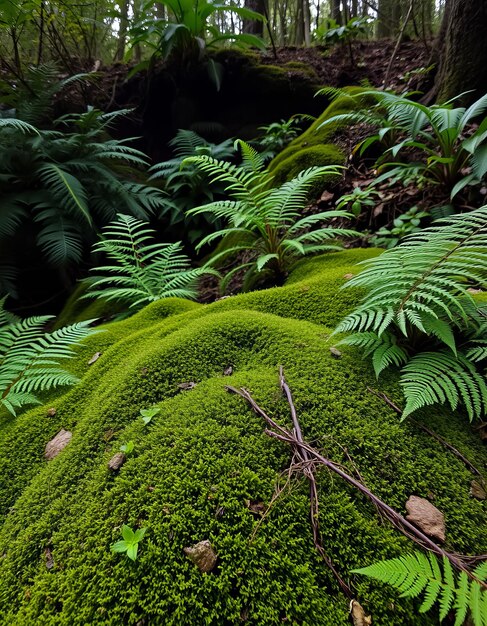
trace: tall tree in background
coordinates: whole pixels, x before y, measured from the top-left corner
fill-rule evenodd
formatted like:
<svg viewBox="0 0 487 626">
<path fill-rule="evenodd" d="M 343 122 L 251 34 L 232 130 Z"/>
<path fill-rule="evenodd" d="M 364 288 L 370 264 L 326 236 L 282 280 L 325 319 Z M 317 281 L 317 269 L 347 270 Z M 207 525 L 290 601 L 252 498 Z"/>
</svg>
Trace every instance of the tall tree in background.
<svg viewBox="0 0 487 626">
<path fill-rule="evenodd" d="M 243 19 L 243 32 L 263 37 L 264 27 L 264 23 L 261 21 Z M 266 0 L 245 0 L 245 8 L 247 8 L 263 15 L 267 14 Z"/>
<path fill-rule="evenodd" d="M 468 90 L 475 90 L 463 96 L 463 103 L 472 102 L 480 97 L 487 90 L 487 47 L 485 42 L 487 19 L 487 0 L 446 0 L 445 10 L 443 19 L 432 61 L 438 64 L 433 92 L 430 95 L 430 99 L 436 96 L 437 101 L 445 101 Z"/>
</svg>

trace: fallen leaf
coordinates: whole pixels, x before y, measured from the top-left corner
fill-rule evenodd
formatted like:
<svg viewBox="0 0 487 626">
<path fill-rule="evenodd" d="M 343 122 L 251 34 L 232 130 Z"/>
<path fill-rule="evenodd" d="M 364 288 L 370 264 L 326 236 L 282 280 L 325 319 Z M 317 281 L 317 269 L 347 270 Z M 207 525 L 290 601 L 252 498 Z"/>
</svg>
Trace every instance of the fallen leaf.
<svg viewBox="0 0 487 626">
<path fill-rule="evenodd" d="M 57 412 L 56 408 L 52 407 L 53 408 L 49 408 L 47 412 L 47 416 L 52 417 L 54 417 L 55 416 Z"/>
<path fill-rule="evenodd" d="M 91 358 L 88 362 L 88 365 L 92 365 L 93 364 L 99 359 L 102 354 L 101 352 L 96 352 Z"/>
<path fill-rule="evenodd" d="M 406 517 L 407 520 L 415 525 L 427 535 L 443 543 L 445 540 L 445 522 L 443 513 L 427 500 L 423 498 L 415 496 L 411 496 L 407 501 L 405 506 L 408 514 Z"/>
<path fill-rule="evenodd" d="M 349 280 L 353 278 L 354 276 L 354 274 L 350 273 L 348 273 L 343 276 L 343 277 L 345 280 Z"/>
<path fill-rule="evenodd" d="M 367 616 L 363 608 L 358 601 L 352 599 L 350 603 L 350 613 L 354 626 L 368 626 L 372 624 L 372 620 L 371 616 Z"/>
<path fill-rule="evenodd" d="M 225 376 L 229 376 L 233 374 L 233 367 L 234 366 L 230 365 L 224 370 L 223 375 Z"/>
<path fill-rule="evenodd" d="M 328 202 L 332 200 L 335 194 L 325 190 L 320 197 L 319 201 L 322 202 Z"/>
<path fill-rule="evenodd" d="M 479 500 L 487 500 L 487 494 L 485 489 L 485 485 L 483 482 L 481 483 L 476 480 L 472 480 L 470 490 L 470 495 L 475 498 Z"/>
<path fill-rule="evenodd" d="M 191 562 L 197 566 L 201 572 L 208 573 L 212 571 L 216 564 L 217 560 L 217 555 L 211 545 L 210 540 L 203 540 L 192 546 L 183 548 L 183 550 Z"/>
<path fill-rule="evenodd" d="M 483 291 L 482 289 L 468 288 L 467 290 L 470 294 L 475 295 L 477 295 L 483 293 Z"/>
</svg>

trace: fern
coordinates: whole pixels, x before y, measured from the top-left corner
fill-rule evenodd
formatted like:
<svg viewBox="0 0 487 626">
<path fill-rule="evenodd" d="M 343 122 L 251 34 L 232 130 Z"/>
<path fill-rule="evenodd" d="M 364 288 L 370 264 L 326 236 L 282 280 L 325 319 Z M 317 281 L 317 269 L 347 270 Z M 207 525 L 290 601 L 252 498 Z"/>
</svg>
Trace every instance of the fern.
<svg viewBox="0 0 487 626">
<path fill-rule="evenodd" d="M 33 317 L 21 320 L 4 310 L 4 301 L 0 301 L 0 403 L 15 416 L 18 408 L 28 404 L 40 404 L 38 394 L 59 386 L 72 385 L 78 381 L 77 377 L 60 367 L 60 361 L 74 356 L 73 347 L 94 331 L 89 326 L 93 320 L 89 320 L 59 329 L 51 333 L 45 332 L 45 327 L 51 316 Z"/>
<path fill-rule="evenodd" d="M 346 338 L 344 342 L 363 347 L 372 358 L 377 376 L 387 365 L 403 366 L 401 381 L 406 399 L 405 417 L 421 407 L 437 403 L 448 403 L 454 410 L 461 402 L 471 419 L 482 416 L 487 411 L 487 388 L 484 377 L 477 371 L 474 362 L 481 361 L 487 354 L 485 343 L 486 320 L 482 309 L 477 306 L 469 290 L 470 285 L 483 286 L 487 285 L 487 206 L 468 213 L 437 221 L 438 226 L 430 227 L 405 239 L 401 245 L 364 264 L 366 269 L 346 283 L 346 287 L 358 287 L 368 291 L 364 301 L 338 324 L 335 332 L 354 332 L 351 338 Z"/>
<path fill-rule="evenodd" d="M 441 563 L 433 553 L 424 554 L 420 552 L 415 553 L 380 562 L 351 572 L 370 577 L 392 586 L 401 592 L 401 597 L 416 598 L 423 594 L 423 600 L 418 612 L 424 613 L 430 610 L 434 605 L 438 603 L 440 623 L 449 614 L 452 609 L 456 612 L 455 626 L 461 626 L 465 621 L 468 612 L 470 612 L 474 626 L 487 626 L 487 587 L 483 584 L 487 579 L 487 562 L 482 563 L 469 576 L 465 571 L 455 574 L 449 560 L 444 556 Z"/>
<path fill-rule="evenodd" d="M 0 267 L 16 265 L 22 267 L 23 259 L 19 252 L 18 258 L 7 251 L 1 241 L 16 237 L 19 244 L 25 230 L 32 231 L 47 263 L 64 268 L 80 262 L 94 240 L 98 229 L 113 220 L 120 210 L 144 219 L 148 213 L 166 210 L 170 204 L 163 192 L 145 184 L 142 171 L 146 166 L 145 155 L 121 141 L 112 140 L 106 134 L 106 126 L 114 117 L 91 111 L 83 115 L 69 116 L 70 127 L 78 125 L 80 132 L 73 133 L 41 130 L 14 118 L 0 120 L 0 139 L 2 146 L 0 157 Z M 7 280 L 0 276 L 0 283 Z"/>
<path fill-rule="evenodd" d="M 234 273 L 245 268 L 244 287 L 250 286 L 259 279 L 282 280 L 299 258 L 307 255 L 341 248 L 338 238 L 354 236 L 355 232 L 349 229 L 324 227 L 327 221 L 337 218 L 349 218 L 350 214 L 343 211 L 330 211 L 302 217 L 302 211 L 306 205 L 312 184 L 326 176 L 339 174 L 339 166 L 314 167 L 300 173 L 297 177 L 277 188 L 272 186 L 273 176 L 266 170 L 264 157 L 244 141 L 239 141 L 242 157 L 242 165 L 238 166 L 228 162 L 220 161 L 208 156 L 191 157 L 185 161 L 197 165 L 214 183 L 223 184 L 230 199 L 208 203 L 188 211 L 189 215 L 208 214 L 227 223 L 225 227 L 203 238 L 196 249 L 232 234 L 233 245 L 230 249 L 224 249 L 212 258 L 215 262 L 229 256 L 234 256 L 244 252 L 252 257 L 250 261 L 238 265 L 226 275 L 222 288 Z"/>
<path fill-rule="evenodd" d="M 103 239 L 94 246 L 94 252 L 105 254 L 114 264 L 97 267 L 93 271 L 96 275 L 88 281 L 88 293 L 83 297 L 100 297 L 106 300 L 118 300 L 136 309 L 162 298 L 175 297 L 193 299 L 197 298 L 197 283 L 204 274 L 218 274 L 208 266 L 190 269 L 189 260 L 182 252 L 181 243 L 163 244 L 153 242 L 153 231 L 143 222 L 127 215 L 119 215 L 118 219 L 105 228 Z"/>
</svg>

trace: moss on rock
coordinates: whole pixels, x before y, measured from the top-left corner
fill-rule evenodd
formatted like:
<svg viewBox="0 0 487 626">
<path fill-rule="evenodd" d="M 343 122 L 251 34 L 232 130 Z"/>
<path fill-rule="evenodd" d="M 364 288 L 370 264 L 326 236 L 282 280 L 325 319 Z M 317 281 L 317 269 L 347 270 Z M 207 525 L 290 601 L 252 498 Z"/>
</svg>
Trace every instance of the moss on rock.
<svg viewBox="0 0 487 626">
<path fill-rule="evenodd" d="M 274 184 L 279 185 L 294 178 L 302 171 L 314 166 L 341 165 L 345 162 L 345 156 L 342 150 L 332 144 L 323 144 L 321 145 L 315 145 L 305 148 L 289 148 L 285 151 L 286 157 L 281 159 L 271 170 L 274 177 Z M 322 178 L 314 184 L 310 192 L 311 198 L 314 193 L 322 191 L 323 183 L 332 181 L 336 177 L 329 174 L 324 174 Z"/>
<path fill-rule="evenodd" d="M 344 445 L 369 487 L 400 512 L 410 494 L 429 497 L 446 516 L 448 549 L 470 553 L 486 552 L 485 504 L 469 497 L 471 475 L 458 459 L 409 421 L 401 423 L 388 407 L 366 391 L 367 385 L 378 386 L 370 367 L 349 347 L 337 361 L 329 352 L 329 328 L 356 303 L 359 293 L 340 289 L 356 262 L 378 252 L 370 250 L 352 250 L 301 262 L 284 287 L 232 297 L 207 306 L 173 300 L 156 302 L 129 319 L 104 326 L 106 331 L 87 339 L 70 367 L 83 378 L 78 387 L 55 399 L 56 415 L 47 418 L 45 405 L 14 418 L 1 414 L 0 511 L 3 521 L 0 532 L 0 611 L 3 623 L 11 625 L 160 624 L 165 626 L 246 624 L 272 626 L 285 622 L 305 626 L 347 626 L 349 605 L 312 544 L 306 483 L 297 482 L 276 502 L 260 526 L 247 501 L 268 503 L 291 457 L 287 446 L 264 435 L 264 425 L 239 398 L 225 392 L 225 385 L 246 386 L 269 413 L 285 424 L 290 418 L 277 383 L 278 365 L 283 365 L 292 388 L 304 435 L 353 472 L 343 450 Z M 412 549 L 409 543 L 386 523 L 379 524 L 373 507 L 339 480 L 323 471 L 318 473 L 321 524 L 325 549 L 345 578 L 351 569 Z M 379 625 L 416 626 L 420 622 L 412 603 L 371 580 L 356 578 L 357 595 Z M 422 418 L 481 468 L 486 455 L 480 442 L 467 427 L 464 415 L 429 409 Z M 110 551 L 124 524 L 147 528 L 136 563 Z M 205 575 L 184 555 L 184 548 L 208 538 L 218 555 L 217 568 Z M 74 433 L 70 444 L 53 461 L 43 460 L 44 446 L 62 427 Z M 116 475 L 107 468 L 108 460 L 126 441 L 134 441 L 134 451 Z M 381 389 L 400 402 L 397 381 L 391 376 L 381 380 Z M 138 411 L 156 404 L 161 410 L 145 428 Z M 198 383 L 192 391 L 181 391 L 178 384 L 190 381 Z M 103 355 L 90 367 L 87 358 L 97 350 Z M 422 615 L 421 625 L 436 624 L 434 619 Z M 233 375 L 222 375 L 231 363 Z"/>
</svg>

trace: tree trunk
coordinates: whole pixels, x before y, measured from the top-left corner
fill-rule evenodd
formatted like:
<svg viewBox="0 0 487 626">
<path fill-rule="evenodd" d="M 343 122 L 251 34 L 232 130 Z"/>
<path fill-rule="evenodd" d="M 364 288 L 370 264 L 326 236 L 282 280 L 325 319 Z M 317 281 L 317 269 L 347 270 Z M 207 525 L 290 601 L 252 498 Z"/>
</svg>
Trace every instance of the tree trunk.
<svg viewBox="0 0 487 626">
<path fill-rule="evenodd" d="M 399 0 L 379 0 L 378 9 L 377 38 L 389 38 L 394 36 L 394 34 L 398 29 L 400 18 L 400 7 Z"/>
<path fill-rule="evenodd" d="M 487 0 L 447 0 L 443 19 L 436 46 L 431 60 L 438 63 L 438 69 L 435 79 L 433 94 L 439 102 L 443 102 L 466 91 L 474 90 L 462 97 L 462 104 L 467 104 L 477 99 L 487 91 L 487 47 L 485 43 L 485 27 L 487 23 Z"/>
<path fill-rule="evenodd" d="M 340 6 L 340 0 L 330 0 L 330 7 L 331 15 L 332 19 L 336 21 L 339 25 L 342 22 Z"/>
<path fill-rule="evenodd" d="M 311 18 L 309 2 L 308 0 L 303 0 L 303 18 L 304 38 L 305 46 L 310 48 L 311 42 L 311 35 L 310 33 L 311 29 L 310 24 Z"/>
<path fill-rule="evenodd" d="M 120 25 L 119 32 L 117 49 L 115 59 L 119 61 L 123 60 L 125 53 L 125 49 L 128 27 L 128 20 L 129 0 L 122 0 L 120 18 Z"/>
<path fill-rule="evenodd" d="M 262 21 L 254 20 L 249 20 L 243 19 L 243 33 L 252 34 L 263 38 L 264 29 L 264 25 Z M 245 8 L 255 11 L 263 15 L 267 14 L 266 13 L 266 0 L 245 0 Z"/>
<path fill-rule="evenodd" d="M 305 32 L 304 31 L 304 26 L 303 5 L 302 0 L 297 0 L 296 14 L 295 35 L 295 46 L 302 46 L 304 43 Z"/>
</svg>

